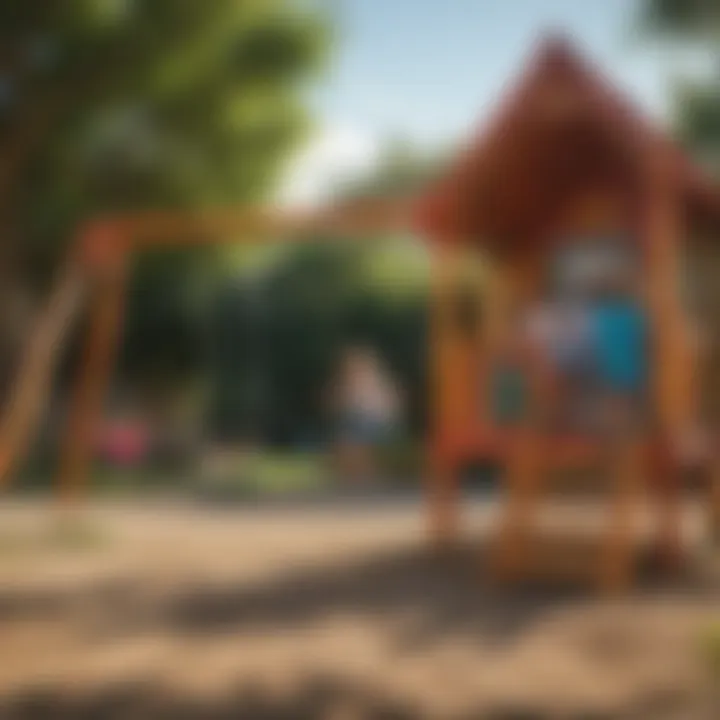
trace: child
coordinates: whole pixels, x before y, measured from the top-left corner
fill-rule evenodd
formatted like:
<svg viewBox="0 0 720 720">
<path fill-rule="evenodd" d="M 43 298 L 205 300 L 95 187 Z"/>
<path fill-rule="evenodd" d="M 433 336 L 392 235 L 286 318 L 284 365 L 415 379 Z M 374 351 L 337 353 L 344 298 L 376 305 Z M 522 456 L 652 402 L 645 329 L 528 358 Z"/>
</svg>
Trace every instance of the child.
<svg viewBox="0 0 720 720">
<path fill-rule="evenodd" d="M 646 394 L 649 368 L 648 357 L 648 329 L 645 314 L 632 289 L 631 276 L 627 268 L 622 268 L 609 273 L 596 286 L 590 313 L 597 394 L 601 411 L 598 419 L 603 430 L 619 434 L 633 430 L 641 419 L 646 408 Z"/>
<path fill-rule="evenodd" d="M 589 319 L 585 306 L 576 298 L 560 292 L 555 292 L 529 310 L 526 322 L 526 330 L 533 355 L 535 366 L 540 369 L 545 380 L 544 386 L 548 391 L 544 396 L 543 421 L 549 425 L 551 430 L 567 431 L 576 429 L 583 413 L 583 402 L 586 394 L 592 363 Z"/>
<path fill-rule="evenodd" d="M 352 348 L 346 352 L 342 362 L 338 380 L 332 400 L 339 430 L 339 455 L 344 473 L 356 478 L 374 474 L 375 468 L 373 452 L 376 447 L 386 440 L 399 419 L 400 402 L 398 390 L 384 371 L 378 358 L 372 351 L 364 348 Z"/>
</svg>

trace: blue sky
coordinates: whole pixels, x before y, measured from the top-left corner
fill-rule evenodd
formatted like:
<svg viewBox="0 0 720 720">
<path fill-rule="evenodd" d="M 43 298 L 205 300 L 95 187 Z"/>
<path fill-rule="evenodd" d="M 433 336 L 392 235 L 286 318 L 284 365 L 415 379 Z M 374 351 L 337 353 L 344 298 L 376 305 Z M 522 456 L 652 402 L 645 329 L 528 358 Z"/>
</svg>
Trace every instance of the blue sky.
<svg viewBox="0 0 720 720">
<path fill-rule="evenodd" d="M 320 201 L 336 179 L 371 168 L 387 138 L 404 137 L 429 148 L 456 142 L 485 119 L 505 85 L 516 76 L 540 35 L 549 29 L 566 33 L 620 85 L 653 115 L 664 116 L 668 106 L 668 54 L 639 39 L 633 31 L 635 0 L 320 0 L 330 10 L 336 25 L 337 40 L 333 62 L 311 97 L 320 123 L 317 134 L 300 153 L 289 174 L 285 194 L 292 202 Z"/>
</svg>

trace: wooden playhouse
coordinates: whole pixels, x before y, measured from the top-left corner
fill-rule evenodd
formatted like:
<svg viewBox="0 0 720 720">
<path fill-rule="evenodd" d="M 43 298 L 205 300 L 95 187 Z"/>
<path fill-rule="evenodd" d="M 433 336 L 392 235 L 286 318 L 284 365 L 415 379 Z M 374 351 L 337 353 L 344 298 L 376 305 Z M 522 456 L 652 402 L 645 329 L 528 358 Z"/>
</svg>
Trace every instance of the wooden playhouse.
<svg viewBox="0 0 720 720">
<path fill-rule="evenodd" d="M 542 463 L 572 462 L 573 452 L 564 438 L 554 438 L 539 461 L 531 444 L 513 455 L 489 413 L 489 359 L 509 308 L 532 298 L 558 237 L 623 236 L 639 253 L 642 270 L 642 294 L 652 333 L 652 403 L 657 422 L 633 461 L 619 462 L 611 479 L 613 510 L 597 579 L 608 588 L 628 582 L 631 572 L 628 508 L 638 493 L 653 489 L 659 523 L 658 545 L 667 560 L 677 559 L 679 548 L 679 474 L 673 442 L 695 422 L 714 423 L 719 390 L 715 372 L 701 373 L 694 337 L 698 319 L 704 325 L 709 368 L 718 368 L 713 334 L 720 318 L 720 193 L 699 168 L 666 134 L 656 128 L 565 41 L 552 38 L 543 43 L 515 88 L 510 90 L 491 122 L 467 147 L 450 169 L 421 196 L 417 217 L 418 229 L 432 241 L 435 254 L 435 294 L 431 360 L 435 408 L 429 479 L 431 530 L 440 542 L 453 538 L 457 529 L 459 480 L 463 466 L 482 457 L 504 464 L 509 500 L 505 521 L 516 528 L 527 529 L 543 470 Z M 473 297 L 461 279 L 469 250 L 482 253 L 486 276 Z M 508 529 L 501 554 L 522 553 L 521 533 Z"/>
</svg>

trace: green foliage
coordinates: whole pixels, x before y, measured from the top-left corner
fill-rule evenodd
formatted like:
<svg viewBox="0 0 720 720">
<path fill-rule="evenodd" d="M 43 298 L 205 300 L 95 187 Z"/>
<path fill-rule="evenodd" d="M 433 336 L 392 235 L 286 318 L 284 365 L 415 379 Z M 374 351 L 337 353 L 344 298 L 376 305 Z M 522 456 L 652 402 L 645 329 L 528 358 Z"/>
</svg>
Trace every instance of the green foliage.
<svg viewBox="0 0 720 720">
<path fill-rule="evenodd" d="M 323 387 L 332 372 L 338 350 L 342 342 L 345 316 L 358 287 L 358 248 L 320 241 L 294 247 L 281 256 L 264 276 L 235 280 L 220 300 L 215 314 L 212 371 L 214 382 L 211 425 L 220 436 L 262 435 L 285 440 L 316 437 L 321 433 Z"/>
<path fill-rule="evenodd" d="M 644 0 L 641 4 L 641 21 L 647 32 L 668 41 L 673 41 L 690 48 L 701 48 L 715 60 L 714 73 L 710 78 L 695 82 L 684 82 L 678 90 L 676 100 L 677 127 L 681 137 L 694 152 L 700 162 L 707 166 L 711 171 L 720 172 L 720 76 L 718 72 L 720 56 L 720 4 L 715 0 Z"/>
<path fill-rule="evenodd" d="M 21 230 L 19 235 L 3 233 L 4 242 L 14 242 L 26 252 L 25 268 L 33 280 L 47 277 L 83 219 L 100 213 L 252 202 L 268 195 L 290 151 L 309 125 L 303 96 L 304 82 L 319 68 L 327 47 L 327 30 L 320 19 L 296 8 L 290 0 L 57 0 L 38 11 L 36 3 L 10 0 L 0 5 L 1 45 L 19 66 L 9 81 L 11 100 L 0 112 L 5 148 L 17 149 L 19 158 L 12 185 L 0 199 L 5 224 Z M 178 250 L 154 255 L 139 262 L 131 295 L 125 353 L 128 369 L 134 373 L 171 366 L 180 374 L 197 367 L 198 321 L 194 292 L 200 278 L 216 269 L 215 251 L 193 252 Z M 38 121 L 45 126 L 28 139 L 22 129 Z M 35 55 L 37 68 L 31 72 L 26 67 Z"/>
<path fill-rule="evenodd" d="M 322 64 L 329 43 L 325 22 L 293 0 L 56 0 L 39 3 L 22 0 L 4 0 L 0 5 L 0 61 L 4 67 L 0 81 L 0 219 L 4 228 L 1 249 L 6 272 L 24 277 L 26 284 L 43 285 L 74 238 L 78 225 L 87 218 L 105 213 L 245 203 L 265 198 L 274 185 L 293 146 L 302 138 L 310 122 L 305 107 L 305 84 Z M 169 366 L 171 357 L 179 375 L 197 365 L 198 312 L 194 304 L 198 280 L 218 267 L 214 251 L 174 251 L 142 261 L 138 264 L 128 316 L 125 362 L 134 373 L 145 372 L 150 364 Z M 11 257 L 16 267 L 7 269 Z"/>
<path fill-rule="evenodd" d="M 31 4 L 17 0 L 5 3 L 6 13 L 13 5 L 25 22 L 2 26 L 14 35 L 5 41 L 24 53 L 39 38 L 53 52 L 35 102 L 11 108 L 9 115 L 30 116 L 41 107 L 42 95 L 51 95 L 58 84 L 67 88 L 55 112 L 59 123 L 36 151 L 36 161 L 52 174 L 45 190 L 53 195 L 65 187 L 65 212 L 69 215 L 101 210 L 121 210 L 146 206 L 236 200 L 266 190 L 276 165 L 306 121 L 297 83 L 316 66 L 323 44 L 321 25 L 307 15 L 287 12 L 288 3 L 272 1 L 201 0 L 103 1 L 57 0 L 51 13 L 18 10 Z"/>
<path fill-rule="evenodd" d="M 710 40 L 717 40 L 720 32 L 720 6 L 716 0 L 644 0 L 641 4 L 641 19 L 644 26 L 655 32 L 670 36 L 679 36 L 684 35 L 695 38 L 702 36 Z"/>
<path fill-rule="evenodd" d="M 308 453 L 260 451 L 251 453 L 234 462 L 227 463 L 220 471 L 206 472 L 197 488 L 204 497 L 226 500 L 239 500 L 251 497 L 268 497 L 312 493 L 328 487 L 331 480 L 326 456 Z"/>
<path fill-rule="evenodd" d="M 329 436 L 328 415 L 324 402 L 325 392 L 337 366 L 339 355 L 348 344 L 361 343 L 376 347 L 406 393 L 411 430 L 420 431 L 424 425 L 425 386 L 426 296 L 420 285 L 415 293 L 398 296 L 374 283 L 367 270 L 378 250 L 377 246 L 323 241 L 293 247 L 264 276 L 242 278 L 230 284 L 218 303 L 211 328 L 212 348 L 210 375 L 213 379 L 210 422 L 211 431 L 218 439 L 233 440 L 252 438 L 286 444 L 316 444 Z"/>
<path fill-rule="evenodd" d="M 377 168 L 366 177 L 356 178 L 340 189 L 339 196 L 344 197 L 381 196 L 387 197 L 408 194 L 420 188 L 437 174 L 444 165 L 443 152 L 437 156 L 420 152 L 415 146 L 402 139 L 395 138 L 387 142 Z"/>
<path fill-rule="evenodd" d="M 720 680 L 720 622 L 716 622 L 704 631 L 700 639 L 701 651 L 713 678 L 714 679 Z"/>
<path fill-rule="evenodd" d="M 681 88 L 678 95 L 677 110 L 679 116 L 677 120 L 679 133 L 683 139 L 693 150 L 700 160 L 705 162 L 711 169 L 719 170 L 718 162 L 720 158 L 720 77 L 716 80 L 706 84 L 697 83 L 693 84 L 687 84 Z"/>
<path fill-rule="evenodd" d="M 339 237 L 321 238 L 274 253 L 263 253 L 262 261 L 238 278 L 218 300 L 211 331 L 213 351 L 209 366 L 214 385 L 210 407 L 210 431 L 221 440 L 252 437 L 284 444 L 313 444 L 329 437 L 328 415 L 323 398 L 342 351 L 348 344 L 359 343 L 375 346 L 399 382 L 406 400 L 409 429 L 414 435 L 424 430 L 426 411 L 426 306 L 429 260 L 415 238 L 381 236 L 346 241 Z M 375 172 L 342 189 L 342 196 L 403 194 L 428 177 L 440 163 L 423 157 L 405 144 L 393 143 Z"/>
</svg>

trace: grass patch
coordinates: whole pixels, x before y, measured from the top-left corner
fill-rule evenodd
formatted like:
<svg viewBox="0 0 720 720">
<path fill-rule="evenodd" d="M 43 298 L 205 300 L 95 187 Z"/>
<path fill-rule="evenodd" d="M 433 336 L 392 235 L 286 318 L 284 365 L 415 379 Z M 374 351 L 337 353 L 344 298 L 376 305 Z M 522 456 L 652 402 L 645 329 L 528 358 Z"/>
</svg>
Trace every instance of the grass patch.
<svg viewBox="0 0 720 720">
<path fill-rule="evenodd" d="M 720 618 L 703 631 L 700 638 L 700 645 L 703 658 L 714 680 L 720 682 Z"/>
<path fill-rule="evenodd" d="M 113 468 L 106 467 L 95 470 L 90 484 L 92 488 L 114 495 L 118 494 L 122 495 L 127 494 L 133 495 L 160 490 L 171 489 L 182 489 L 189 481 L 188 473 L 163 471 L 146 468 Z"/>
<path fill-rule="evenodd" d="M 198 483 L 203 491 L 228 497 L 265 496 L 286 496 L 311 492 L 327 487 L 330 481 L 325 456 L 320 454 L 298 453 L 272 453 L 263 451 L 224 461 L 221 467 L 212 469 L 204 474 Z"/>
<path fill-rule="evenodd" d="M 98 549 L 106 545 L 108 541 L 108 536 L 101 528 L 83 519 L 75 518 L 54 519 L 39 530 L 22 532 L 7 530 L 0 535 L 0 555 L 12 555 L 43 552 L 49 550 L 72 551 L 89 551 Z"/>
<path fill-rule="evenodd" d="M 27 538 L 21 537 L 5 530 L 0 536 L 0 555 L 10 554 L 14 554 L 27 548 L 28 545 Z"/>
<path fill-rule="evenodd" d="M 106 545 L 108 541 L 108 534 L 97 525 L 83 519 L 75 518 L 64 518 L 51 524 L 44 534 L 44 542 L 60 549 L 79 550 L 92 550 Z"/>
</svg>

